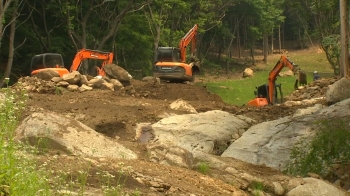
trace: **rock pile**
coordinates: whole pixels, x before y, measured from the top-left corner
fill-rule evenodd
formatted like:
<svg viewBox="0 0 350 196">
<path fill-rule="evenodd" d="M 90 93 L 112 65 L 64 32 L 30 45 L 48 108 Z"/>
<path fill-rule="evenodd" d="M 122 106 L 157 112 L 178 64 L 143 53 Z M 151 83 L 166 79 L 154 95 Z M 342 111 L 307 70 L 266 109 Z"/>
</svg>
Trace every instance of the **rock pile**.
<svg viewBox="0 0 350 196">
<path fill-rule="evenodd" d="M 94 89 L 106 89 L 114 91 L 124 89 L 124 87 L 129 85 L 132 78 L 128 72 L 122 68 L 114 64 L 109 64 L 104 67 L 106 72 L 106 76 L 97 76 L 95 77 L 87 75 L 83 75 L 76 71 L 66 74 L 61 77 L 55 71 L 51 70 L 44 70 L 40 72 L 37 75 L 29 77 L 29 76 L 20 78 L 16 84 L 12 87 L 23 89 L 28 92 L 47 93 L 54 93 L 58 94 L 62 93 L 62 89 L 66 89 L 70 91 L 78 91 L 82 92 Z"/>
<path fill-rule="evenodd" d="M 321 98 L 325 97 L 326 93 L 328 89 L 328 86 L 334 83 L 340 79 L 336 77 L 333 78 L 322 78 L 311 83 L 305 86 L 300 86 L 298 90 L 294 91 L 291 95 L 285 97 L 286 100 L 293 101 L 301 101 L 306 99 L 310 99 Z"/>
</svg>

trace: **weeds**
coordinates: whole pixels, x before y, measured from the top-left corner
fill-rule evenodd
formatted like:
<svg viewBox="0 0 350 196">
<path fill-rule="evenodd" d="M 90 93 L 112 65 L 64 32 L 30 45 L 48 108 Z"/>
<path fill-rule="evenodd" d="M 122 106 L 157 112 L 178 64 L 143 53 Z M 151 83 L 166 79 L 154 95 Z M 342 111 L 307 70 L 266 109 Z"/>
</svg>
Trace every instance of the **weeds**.
<svg viewBox="0 0 350 196">
<path fill-rule="evenodd" d="M 265 188 L 264 184 L 261 182 L 257 181 L 253 181 L 251 185 L 252 188 L 252 192 L 254 196 L 257 196 L 264 195 L 263 193 Z"/>
<path fill-rule="evenodd" d="M 297 145 L 293 149 L 291 153 L 291 162 L 288 166 L 286 172 L 293 175 L 299 175 L 306 176 L 308 172 L 316 173 L 321 175 L 325 175 L 332 164 L 336 162 L 345 163 L 350 163 L 350 139 L 349 124 L 346 120 L 338 119 L 333 119 L 331 120 L 324 120 L 318 124 L 318 130 L 314 138 L 310 142 L 302 141 Z"/>
<path fill-rule="evenodd" d="M 208 164 L 204 162 L 200 162 L 198 166 L 198 171 L 203 174 L 207 174 L 207 172 L 208 172 L 210 168 Z"/>
<path fill-rule="evenodd" d="M 3 88 L 0 93 L 1 97 L 0 102 L 0 165 L 0 195 L 10 195 L 14 196 L 21 195 L 49 195 L 49 185 L 46 177 L 42 175 L 43 171 L 37 168 L 32 160 L 20 153 L 21 147 L 14 140 L 14 134 L 23 110 L 27 96 L 23 91 L 8 88 L 9 78 L 6 78 L 5 81 L 7 85 L 7 88 Z"/>
</svg>

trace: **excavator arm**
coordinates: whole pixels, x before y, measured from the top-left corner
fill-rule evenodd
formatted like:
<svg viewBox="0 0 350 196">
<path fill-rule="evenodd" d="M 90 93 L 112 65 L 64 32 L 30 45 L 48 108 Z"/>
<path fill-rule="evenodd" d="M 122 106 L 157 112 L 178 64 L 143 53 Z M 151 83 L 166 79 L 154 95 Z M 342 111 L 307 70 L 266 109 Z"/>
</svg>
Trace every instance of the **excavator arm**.
<svg viewBox="0 0 350 196">
<path fill-rule="evenodd" d="M 285 56 L 281 56 L 280 60 L 279 60 L 271 71 L 270 70 L 268 81 L 268 95 L 269 101 L 270 103 L 274 103 L 275 93 L 275 81 L 280 72 L 284 67 L 288 67 L 294 74 L 298 67 L 298 66 L 291 61 Z"/>
<path fill-rule="evenodd" d="M 112 52 L 105 52 L 96 50 L 82 49 L 78 51 L 78 52 L 73 60 L 72 64 L 70 68 L 70 72 L 75 71 L 77 71 L 81 65 L 82 61 L 83 61 L 86 59 L 97 59 L 104 60 L 101 66 L 101 68 L 97 68 L 98 74 L 98 75 L 103 76 L 105 75 L 103 68 L 104 65 L 112 63 L 113 59 L 113 55 L 114 56 Z"/>
<path fill-rule="evenodd" d="M 189 30 L 181 40 L 179 44 L 179 47 L 181 55 L 181 62 L 185 63 L 186 61 L 186 49 L 189 43 L 192 41 L 191 53 L 193 57 L 194 55 L 196 44 L 197 33 L 198 25 L 196 24 L 195 23 L 194 27 Z"/>
</svg>

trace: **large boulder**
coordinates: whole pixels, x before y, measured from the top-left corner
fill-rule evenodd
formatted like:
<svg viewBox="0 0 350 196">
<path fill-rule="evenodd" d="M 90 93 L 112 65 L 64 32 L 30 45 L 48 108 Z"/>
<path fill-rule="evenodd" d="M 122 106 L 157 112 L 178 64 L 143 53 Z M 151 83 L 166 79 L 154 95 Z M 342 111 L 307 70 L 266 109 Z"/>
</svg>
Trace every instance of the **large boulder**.
<svg viewBox="0 0 350 196">
<path fill-rule="evenodd" d="M 316 123 L 322 120 L 345 117 L 350 115 L 350 99 L 348 99 L 328 107 L 323 107 L 318 104 L 318 105 L 297 111 L 294 115 L 288 116 L 277 120 L 260 123 L 249 128 L 241 137 L 231 144 L 228 148 L 221 156 L 226 157 L 232 157 L 240 160 L 258 165 L 264 165 L 281 170 L 284 170 L 290 161 L 290 154 L 293 146 L 306 138 L 310 140 L 317 130 Z"/>
<path fill-rule="evenodd" d="M 136 159 L 137 155 L 132 151 L 119 144 L 115 139 L 109 138 L 97 132 L 78 121 L 52 112 L 36 112 L 25 118 L 16 130 L 16 141 L 28 142 L 33 145 L 44 147 L 44 148 L 77 155 L 82 155 L 96 157 L 125 158 L 123 159 Z"/>
<path fill-rule="evenodd" d="M 59 73 L 51 69 L 45 69 L 39 72 L 35 75 L 34 76 L 41 79 L 46 81 L 50 81 L 52 78 L 56 77 L 60 77 Z"/>
<path fill-rule="evenodd" d="M 331 85 L 329 85 L 326 94 L 326 100 L 328 104 L 333 104 L 343 100 L 346 99 L 350 98 L 350 80 L 346 78 L 341 78 L 341 79 L 337 81 Z"/>
<path fill-rule="evenodd" d="M 286 196 L 331 196 L 329 195 L 336 196 L 346 196 L 350 194 L 341 189 L 336 187 L 335 186 L 324 181 L 319 179 L 313 178 L 305 178 L 303 179 L 305 183 L 298 186 L 287 193 Z"/>
<path fill-rule="evenodd" d="M 254 75 L 254 73 L 252 69 L 248 68 L 246 68 L 243 73 L 243 76 L 244 78 L 249 77 L 253 77 Z"/>
<path fill-rule="evenodd" d="M 194 107 L 190 105 L 187 101 L 180 99 L 179 99 L 175 101 L 170 104 L 170 108 L 176 110 L 183 111 L 191 113 L 198 113 Z"/>
<path fill-rule="evenodd" d="M 108 64 L 103 67 L 103 68 L 106 73 L 106 75 L 112 79 L 116 79 L 123 83 L 125 82 L 129 82 L 131 79 L 132 78 L 130 74 L 123 68 L 115 64 Z"/>
<path fill-rule="evenodd" d="M 163 143 L 172 143 L 191 152 L 198 150 L 208 153 L 213 152 L 215 149 L 217 144 L 221 142 L 231 142 L 237 135 L 241 135 L 251 124 L 253 120 L 247 117 L 241 116 L 236 116 L 227 112 L 216 110 L 195 114 L 177 115 L 165 118 L 154 124 L 152 126 L 154 136 L 154 140 Z"/>
<path fill-rule="evenodd" d="M 71 72 L 67 74 L 65 74 L 62 76 L 63 80 L 67 82 L 72 85 L 76 85 L 79 84 L 79 83 L 81 79 L 81 75 L 78 71 L 75 71 Z"/>
</svg>

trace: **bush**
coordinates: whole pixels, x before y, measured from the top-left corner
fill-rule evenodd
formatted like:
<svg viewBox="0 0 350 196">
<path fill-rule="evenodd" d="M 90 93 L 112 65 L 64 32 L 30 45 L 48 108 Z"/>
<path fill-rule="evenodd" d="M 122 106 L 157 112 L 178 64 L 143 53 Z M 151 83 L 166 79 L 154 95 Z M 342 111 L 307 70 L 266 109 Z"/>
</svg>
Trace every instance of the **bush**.
<svg viewBox="0 0 350 196">
<path fill-rule="evenodd" d="M 307 140 L 302 141 L 296 145 L 293 149 L 291 153 L 291 161 L 287 168 L 286 172 L 293 175 L 297 175 L 306 176 L 308 172 L 316 173 L 320 175 L 325 175 L 330 167 L 333 163 L 338 162 L 345 164 L 350 162 L 350 127 L 349 123 L 345 120 L 339 119 L 333 119 L 329 120 L 325 120 L 317 124 L 318 131 L 316 133 L 314 138 L 310 142 L 306 142 Z"/>
</svg>

